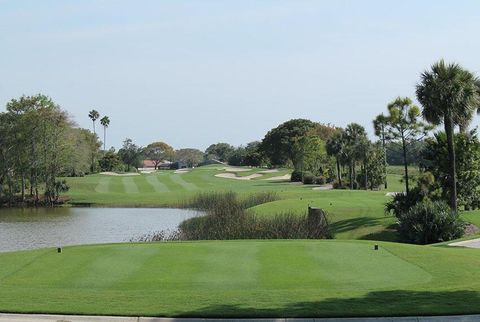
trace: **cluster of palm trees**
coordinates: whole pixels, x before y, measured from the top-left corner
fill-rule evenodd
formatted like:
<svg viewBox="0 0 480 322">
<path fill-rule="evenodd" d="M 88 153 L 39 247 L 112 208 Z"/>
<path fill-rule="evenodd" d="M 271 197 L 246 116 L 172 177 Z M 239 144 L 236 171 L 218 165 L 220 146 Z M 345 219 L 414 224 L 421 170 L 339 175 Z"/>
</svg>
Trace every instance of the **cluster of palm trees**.
<svg viewBox="0 0 480 322">
<path fill-rule="evenodd" d="M 104 139 L 103 141 L 104 145 L 104 149 L 102 150 L 106 151 L 106 131 L 108 127 L 110 124 L 110 120 L 108 116 L 103 116 L 100 120 L 100 124 L 103 126 L 104 130 Z M 94 109 L 92 109 L 89 113 L 88 115 L 91 120 L 92 120 L 93 126 L 93 131 L 96 136 L 96 132 L 95 123 L 100 117 L 100 115 L 98 111 Z"/>
<path fill-rule="evenodd" d="M 377 169 L 385 167 L 384 154 L 380 149 L 381 155 L 378 154 L 379 149 L 377 144 L 372 143 L 367 137 L 367 133 L 364 127 L 356 123 L 352 123 L 347 125 L 345 129 L 337 132 L 326 142 L 326 150 L 328 155 L 335 157 L 336 162 L 338 182 L 340 187 L 343 187 L 345 183 L 342 177 L 342 167 L 346 166 L 348 169 L 348 184 L 351 189 L 356 189 L 360 186 L 357 181 L 357 165 L 360 165 L 364 188 L 368 189 L 369 184 L 374 186 L 378 183 L 380 175 L 382 184 L 385 171 L 379 174 Z"/>
<path fill-rule="evenodd" d="M 420 80 L 416 86 L 416 96 L 421 105 L 421 109 L 415 106 L 409 98 L 399 97 L 388 105 L 389 115 L 379 114 L 374 121 L 375 134 L 379 137 L 384 152 L 387 139 L 400 142 L 403 148 L 405 163 L 406 190 L 408 195 L 408 172 L 406 160 L 407 145 L 421 139 L 436 126 L 443 124 L 446 133 L 449 169 L 449 186 L 443 188 L 448 189 L 450 198 L 449 203 L 453 210 L 457 211 L 457 181 L 454 137 L 455 127 L 465 133 L 474 115 L 480 108 L 480 81 L 474 74 L 455 63 L 447 63 L 442 59 L 421 74 Z M 338 133 L 328 141 L 326 146 L 328 154 L 336 157 L 339 184 L 342 185 L 342 180 L 340 168 L 341 164 L 348 165 L 350 186 L 351 189 L 356 179 L 355 164 L 362 161 L 366 166 L 367 160 L 365 153 L 368 141 L 365 131 L 359 124 L 351 123 L 342 133 Z M 422 116 L 427 123 L 419 121 Z M 387 184 L 385 180 L 385 188 Z"/>
</svg>

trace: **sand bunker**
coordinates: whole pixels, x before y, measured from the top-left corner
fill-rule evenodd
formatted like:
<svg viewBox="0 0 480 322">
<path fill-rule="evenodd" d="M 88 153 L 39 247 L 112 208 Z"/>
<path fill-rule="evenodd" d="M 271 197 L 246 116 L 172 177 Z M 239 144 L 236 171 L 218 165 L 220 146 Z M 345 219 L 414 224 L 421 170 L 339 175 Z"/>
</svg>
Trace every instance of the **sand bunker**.
<svg viewBox="0 0 480 322">
<path fill-rule="evenodd" d="M 253 170 L 249 168 L 233 167 L 226 167 L 228 168 L 224 168 L 223 170 L 229 172 L 243 172 L 249 171 Z"/>
<path fill-rule="evenodd" d="M 263 179 L 261 180 L 270 181 L 281 181 L 290 180 L 291 178 L 291 174 L 287 174 L 282 176 L 277 176 Z"/>
<path fill-rule="evenodd" d="M 248 176 L 237 176 L 233 173 L 220 173 L 222 174 L 217 174 L 215 175 L 216 177 L 232 179 L 241 180 L 249 180 L 263 176 L 262 174 L 258 173 L 252 174 Z"/>
<path fill-rule="evenodd" d="M 258 173 L 265 173 L 263 174 L 272 173 L 279 172 L 279 170 L 277 169 L 268 169 L 270 170 L 266 170 L 258 171 Z"/>
<path fill-rule="evenodd" d="M 329 190 L 333 189 L 333 185 L 331 184 L 325 184 L 327 185 L 323 185 L 312 188 L 312 190 Z"/>
<path fill-rule="evenodd" d="M 137 176 L 141 174 L 137 173 L 123 173 L 107 172 L 103 172 L 99 173 L 102 175 L 115 176 Z"/>
<path fill-rule="evenodd" d="M 398 194 L 400 194 L 403 192 L 389 192 L 385 194 L 385 196 L 390 197 L 394 197 Z"/>
<path fill-rule="evenodd" d="M 174 171 L 175 174 L 179 174 L 186 173 L 190 172 L 192 170 L 189 168 L 181 168 L 183 169 L 178 169 Z"/>
<path fill-rule="evenodd" d="M 475 239 L 469 240 L 464 241 L 456 242 L 448 244 L 448 246 L 466 247 L 469 248 L 480 248 L 480 238 Z"/>
</svg>

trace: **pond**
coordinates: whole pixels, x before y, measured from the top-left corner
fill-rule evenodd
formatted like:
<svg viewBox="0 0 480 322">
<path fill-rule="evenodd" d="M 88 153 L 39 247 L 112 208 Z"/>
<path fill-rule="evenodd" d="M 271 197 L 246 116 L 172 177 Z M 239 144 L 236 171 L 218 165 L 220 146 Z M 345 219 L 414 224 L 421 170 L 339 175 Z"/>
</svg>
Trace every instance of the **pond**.
<svg viewBox="0 0 480 322">
<path fill-rule="evenodd" d="M 159 208 L 58 208 L 48 209 L 42 208 L 36 209 L 32 208 L 22 209 L 15 208 L 11 209 L 0 209 L 0 252 L 31 249 L 36 248 L 98 243 L 127 242 L 134 238 L 156 231 L 176 229 L 183 220 L 199 215 L 198 212 L 191 210 Z"/>
</svg>

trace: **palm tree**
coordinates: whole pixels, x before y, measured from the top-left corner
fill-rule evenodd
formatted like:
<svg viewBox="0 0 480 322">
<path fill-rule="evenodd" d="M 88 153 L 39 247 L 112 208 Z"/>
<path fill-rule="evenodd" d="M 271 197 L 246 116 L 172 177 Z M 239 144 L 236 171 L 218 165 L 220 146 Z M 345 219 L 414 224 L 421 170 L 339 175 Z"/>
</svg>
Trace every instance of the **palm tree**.
<svg viewBox="0 0 480 322">
<path fill-rule="evenodd" d="M 343 153 L 344 145 L 343 136 L 341 132 L 337 132 L 333 137 L 328 140 L 326 144 L 326 148 L 327 154 L 331 156 L 335 156 L 336 159 L 337 173 L 339 185 L 341 187 L 343 187 L 342 180 L 342 175 L 340 167 L 340 162 L 341 154 Z"/>
<path fill-rule="evenodd" d="M 374 119 L 373 124 L 376 137 L 377 136 L 381 139 L 382 147 L 384 155 L 385 169 L 385 177 L 384 186 L 386 190 L 388 188 L 387 177 L 387 166 L 386 145 L 386 127 L 388 120 L 388 119 L 383 113 L 381 114 L 380 114 Z"/>
<path fill-rule="evenodd" d="M 100 122 L 104 129 L 104 151 L 106 151 L 106 130 L 108 127 L 110 123 L 110 120 L 108 116 L 104 116 L 100 121 Z"/>
<path fill-rule="evenodd" d="M 349 160 L 349 169 L 350 189 L 354 189 L 356 185 L 356 165 L 358 160 L 362 159 L 363 155 L 363 151 L 364 143 L 367 139 L 367 135 L 364 127 L 356 123 L 348 124 L 343 134 L 343 140 L 345 143 L 344 151 L 347 159 Z"/>
<path fill-rule="evenodd" d="M 454 143 L 454 129 L 456 125 L 460 125 L 465 126 L 473 116 L 480 103 L 480 98 L 477 86 L 478 79 L 472 73 L 455 63 L 447 64 L 441 60 L 432 66 L 430 71 L 426 71 L 422 73 L 420 83 L 417 84 L 416 89 L 417 98 L 423 107 L 423 117 L 429 122 L 435 125 L 443 123 L 447 137 L 447 143 L 449 163 L 450 195 L 450 206 L 455 212 L 457 208 L 456 166 Z"/>
<path fill-rule="evenodd" d="M 96 121 L 100 116 L 99 112 L 94 109 L 90 111 L 88 115 L 91 120 L 92 120 L 93 124 L 93 130 L 94 134 L 96 134 L 95 127 L 95 123 Z"/>
</svg>

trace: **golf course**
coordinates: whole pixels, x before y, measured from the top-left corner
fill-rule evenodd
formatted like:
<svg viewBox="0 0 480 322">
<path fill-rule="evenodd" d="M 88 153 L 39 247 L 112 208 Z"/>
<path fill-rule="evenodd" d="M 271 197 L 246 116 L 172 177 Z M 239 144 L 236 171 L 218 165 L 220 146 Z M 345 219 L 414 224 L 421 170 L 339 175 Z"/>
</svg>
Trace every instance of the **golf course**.
<svg viewBox="0 0 480 322">
<path fill-rule="evenodd" d="M 398 238 L 393 228 L 394 218 L 385 214 L 383 209 L 388 197 L 385 190 L 375 191 L 325 190 L 321 186 L 296 184 L 278 178 L 290 173 L 288 169 L 267 172 L 261 168 L 228 168 L 219 164 L 182 171 L 165 170 L 138 174 L 99 174 L 69 179 L 71 203 L 105 207 L 181 207 L 199 191 L 231 191 L 245 195 L 262 191 L 272 191 L 278 195 L 278 200 L 255 206 L 251 210 L 261 217 L 288 211 L 304 213 L 309 205 L 327 210 L 335 240 L 277 240 L 169 242 L 106 244 L 64 247 L 61 254 L 56 248 L 0 253 L 0 312 L 189 317 L 328 317 L 457 314 L 477 313 L 480 296 L 480 254 L 479 250 L 441 245 L 420 246 L 393 242 Z M 389 167 L 390 190 L 402 188 L 396 167 Z M 461 215 L 471 222 L 479 222 L 480 214 L 467 212 Z M 238 178 L 223 178 L 218 174 L 232 173 Z M 246 180 L 239 179 L 253 174 L 262 174 Z M 373 250 L 376 243 L 380 249 Z"/>
</svg>

